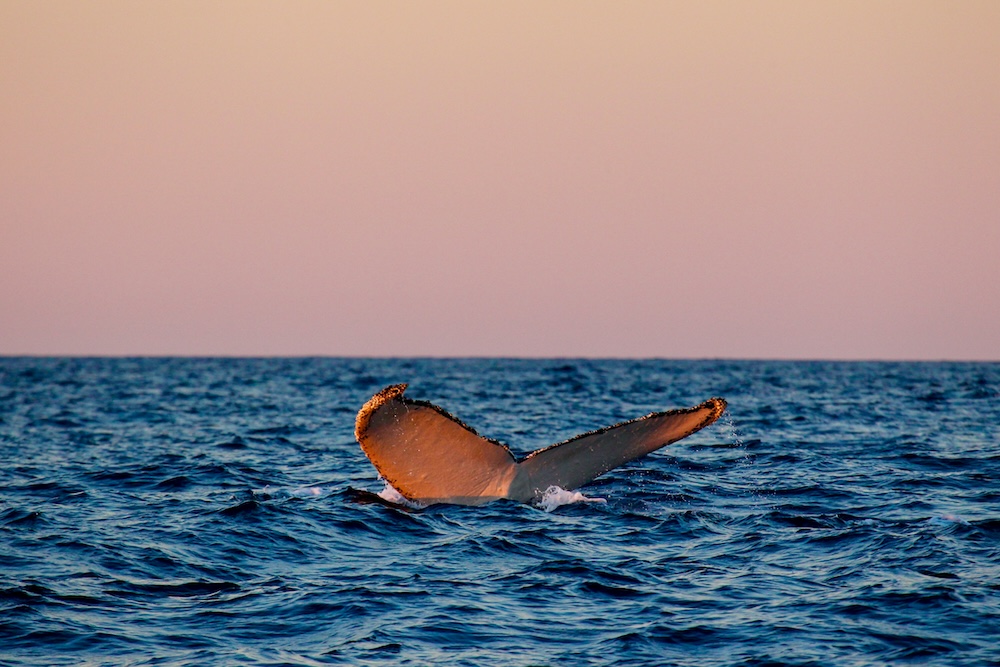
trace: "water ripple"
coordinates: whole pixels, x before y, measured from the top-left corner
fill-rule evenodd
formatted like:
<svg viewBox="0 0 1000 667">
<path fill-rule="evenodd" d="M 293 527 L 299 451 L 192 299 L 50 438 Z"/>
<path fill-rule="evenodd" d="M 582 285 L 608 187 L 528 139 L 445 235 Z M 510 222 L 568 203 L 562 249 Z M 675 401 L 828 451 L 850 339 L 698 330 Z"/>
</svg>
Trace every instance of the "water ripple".
<svg viewBox="0 0 1000 667">
<path fill-rule="evenodd" d="M 1000 624 L 1000 401 L 1000 364 L 948 364 L 622 360 L 414 359 L 4 359 L 0 359 L 0 595 L 0 663 L 24 665 L 621 665 L 796 665 L 923 664 L 968 666 L 1000 663 L 995 631 Z M 440 403 L 482 432 L 507 442 L 519 454 L 622 419 L 723 394 L 729 401 L 727 420 L 661 452 L 607 474 L 581 491 L 606 503 L 574 502 L 544 510 L 505 501 L 481 507 L 404 507 L 378 495 L 384 486 L 353 440 L 353 415 L 383 385 L 408 380 L 411 394 Z"/>
</svg>

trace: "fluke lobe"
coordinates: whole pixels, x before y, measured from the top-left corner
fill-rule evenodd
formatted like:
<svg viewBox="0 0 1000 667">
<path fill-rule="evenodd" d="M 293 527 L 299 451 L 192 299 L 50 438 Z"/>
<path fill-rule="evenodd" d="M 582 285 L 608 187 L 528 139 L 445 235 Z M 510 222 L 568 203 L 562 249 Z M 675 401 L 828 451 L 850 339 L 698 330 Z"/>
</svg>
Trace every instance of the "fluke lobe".
<svg viewBox="0 0 1000 667">
<path fill-rule="evenodd" d="M 584 434 L 536 451 L 518 461 L 503 443 L 486 438 L 438 406 L 404 397 L 406 383 L 387 386 L 366 402 L 357 415 L 355 434 L 362 449 L 385 480 L 407 499 L 426 505 L 440 503 L 479 505 L 498 499 L 509 499 L 521 502 L 537 502 L 551 485 L 571 491 L 615 468 L 683 438 L 715 422 L 727 408 L 723 398 L 712 398 L 695 407 L 654 413 Z"/>
</svg>

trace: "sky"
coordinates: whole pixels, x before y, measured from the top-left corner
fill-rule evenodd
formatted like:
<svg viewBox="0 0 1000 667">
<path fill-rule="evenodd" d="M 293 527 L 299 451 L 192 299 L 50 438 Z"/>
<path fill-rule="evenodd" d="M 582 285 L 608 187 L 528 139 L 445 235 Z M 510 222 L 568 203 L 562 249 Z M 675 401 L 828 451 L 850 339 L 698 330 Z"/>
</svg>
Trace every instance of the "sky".
<svg viewBox="0 0 1000 667">
<path fill-rule="evenodd" d="M 258 2 L 253 0 L 114 2 L 0 1 L 0 355 L 365 355 L 1000 360 L 1000 1 L 979 1 L 526 2 Z"/>
</svg>

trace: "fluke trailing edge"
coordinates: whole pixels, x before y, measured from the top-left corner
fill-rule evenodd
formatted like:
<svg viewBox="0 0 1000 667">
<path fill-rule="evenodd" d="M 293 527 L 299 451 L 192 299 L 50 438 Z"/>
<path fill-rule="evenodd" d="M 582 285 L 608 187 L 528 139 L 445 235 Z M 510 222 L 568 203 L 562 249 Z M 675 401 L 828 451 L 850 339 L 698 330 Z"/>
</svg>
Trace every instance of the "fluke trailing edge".
<svg viewBox="0 0 1000 667">
<path fill-rule="evenodd" d="M 444 410 L 430 403 L 405 398 L 406 383 L 388 386 L 373 396 L 357 414 L 355 435 L 363 450 L 383 478 L 406 498 L 423 504 L 446 503 L 477 506 L 500 498 L 526 502 L 537 501 L 551 485 L 572 490 L 619 466 L 681 439 L 715 422 L 726 409 L 725 399 L 712 398 L 695 407 L 655 413 L 587 433 L 536 451 L 518 461 L 504 444 L 483 437 Z"/>
</svg>

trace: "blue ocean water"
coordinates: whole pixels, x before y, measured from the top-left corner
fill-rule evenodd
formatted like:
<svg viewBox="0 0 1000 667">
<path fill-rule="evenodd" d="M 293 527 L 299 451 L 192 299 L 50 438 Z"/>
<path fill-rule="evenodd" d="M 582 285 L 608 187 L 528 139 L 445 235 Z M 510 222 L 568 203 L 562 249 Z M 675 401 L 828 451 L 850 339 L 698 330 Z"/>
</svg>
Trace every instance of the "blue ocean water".
<svg viewBox="0 0 1000 667">
<path fill-rule="evenodd" d="M 0 358 L 0 664 L 7 665 L 728 665 L 1000 665 L 1000 364 L 619 360 L 401 359 Z M 372 393 L 397 381 L 411 383 L 407 396 L 434 402 L 518 454 L 651 411 L 690 406 L 716 394 L 729 400 L 729 412 L 714 426 L 600 478 L 582 490 L 606 503 L 574 503 L 549 510 L 503 501 L 477 508 L 438 505 L 416 511 L 372 501 L 384 486 L 352 437 L 355 413 Z"/>
</svg>

